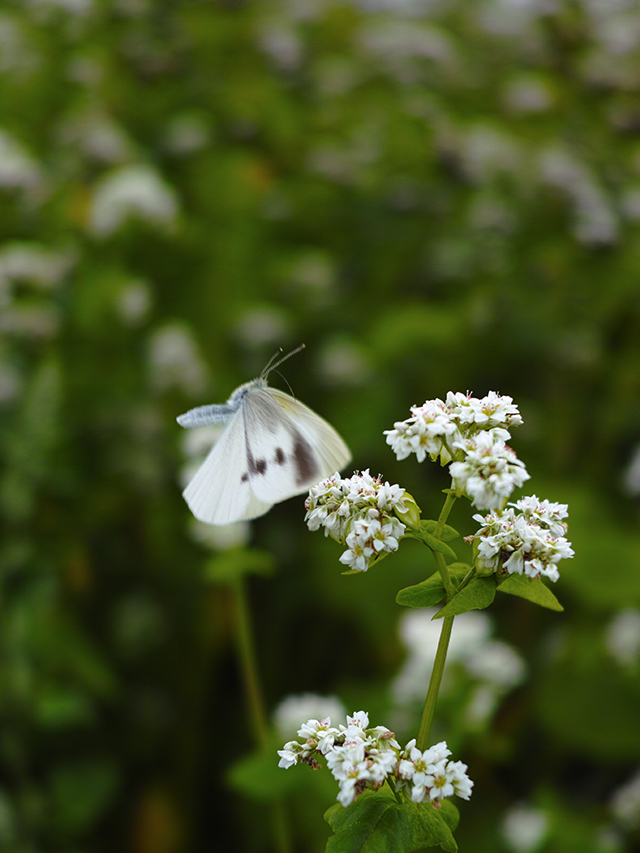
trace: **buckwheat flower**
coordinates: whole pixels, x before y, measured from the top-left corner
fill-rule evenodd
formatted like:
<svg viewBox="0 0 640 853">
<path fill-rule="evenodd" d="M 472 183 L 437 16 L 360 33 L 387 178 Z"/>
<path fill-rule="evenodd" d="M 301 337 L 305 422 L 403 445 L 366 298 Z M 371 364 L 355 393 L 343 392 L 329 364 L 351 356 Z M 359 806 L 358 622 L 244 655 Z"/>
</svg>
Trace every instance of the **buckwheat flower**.
<svg viewBox="0 0 640 853">
<path fill-rule="evenodd" d="M 427 454 L 433 462 L 440 456 L 441 464 L 446 465 L 454 457 L 450 449 L 452 442 L 462 437 L 457 425 L 443 401 L 437 400 L 427 401 L 421 406 L 411 406 L 411 418 L 404 421 L 395 422 L 393 430 L 385 430 L 386 441 L 392 448 L 398 460 L 402 460 L 415 453 L 419 463 L 425 460 Z"/>
<path fill-rule="evenodd" d="M 298 732 L 298 736 L 305 739 L 305 745 L 310 748 L 319 750 L 324 756 L 333 746 L 336 738 L 340 733 L 339 729 L 331 727 L 331 720 L 329 716 L 322 720 L 316 720 L 312 719 L 303 724 Z"/>
<path fill-rule="evenodd" d="M 446 402 L 452 416 L 459 424 L 472 425 L 483 430 L 501 429 L 506 433 L 511 426 L 520 426 L 523 422 L 518 409 L 510 396 L 502 396 L 491 390 L 484 398 L 478 399 L 467 394 L 448 392 Z M 506 434 L 505 439 L 510 436 Z"/>
<path fill-rule="evenodd" d="M 450 467 L 453 485 L 459 495 L 465 494 L 471 498 L 474 505 L 480 509 L 501 509 L 514 489 L 519 487 L 530 477 L 523 463 L 501 438 L 495 439 L 491 432 L 483 432 L 472 438 L 458 442 L 454 445 L 463 451 L 465 460 L 453 462 Z"/>
<path fill-rule="evenodd" d="M 279 733 L 283 738 L 297 732 L 300 726 L 300 720 L 334 718 L 332 719 L 344 718 L 345 710 L 340 700 L 334 696 L 326 696 L 310 693 L 299 694 L 287 696 L 276 708 L 273 717 L 275 725 Z"/>
<path fill-rule="evenodd" d="M 410 785 L 410 797 L 413 802 L 434 801 L 456 794 L 464 799 L 469 799 L 473 784 L 466 774 L 467 766 L 460 762 L 450 762 L 446 759 L 451 752 L 444 741 L 422 752 L 415 745 L 415 740 L 411 740 L 403 752 L 403 756 L 398 765 L 398 777 Z"/>
<path fill-rule="evenodd" d="M 411 406 L 411 418 L 395 422 L 393 430 L 385 430 L 386 440 L 400 461 L 414 452 L 420 463 L 428 456 L 433 461 L 440 460 L 441 465 L 447 465 L 453 460 L 464 461 L 465 452 L 460 443 L 484 432 L 491 433 L 494 442 L 507 440 L 510 436 L 509 427 L 522 424 L 522 419 L 511 397 L 502 396 L 492 391 L 483 398 L 475 398 L 468 394 L 448 392 L 445 402 L 439 399 L 428 400 L 421 406 Z"/>
<path fill-rule="evenodd" d="M 465 799 L 469 798 L 473 784 L 466 774 L 467 766 L 459 762 L 448 762 L 450 751 L 444 741 L 423 752 L 417 750 L 415 738 L 403 749 L 396 740 L 394 733 L 384 726 L 370 726 L 368 714 L 362 710 L 347 718 L 347 725 L 340 724 L 337 729 L 330 726 L 330 720 L 309 720 L 301 726 L 298 734 L 306 742 L 290 741 L 278 753 L 280 757 L 279 766 L 286 769 L 299 762 L 306 763 L 315 769 L 321 766 L 315 755 L 324 756 L 327 766 L 339 785 L 338 801 L 346 808 L 365 789 L 378 790 L 388 778 L 395 780 L 399 791 L 403 790 L 416 803 L 429 798 L 437 807 L 439 799 L 455 794 Z"/>
<path fill-rule="evenodd" d="M 541 502 L 534 496 L 510 504 L 503 510 L 492 513 L 484 517 L 478 514 L 473 518 L 483 525 L 472 538 L 477 540 L 477 564 L 480 569 L 502 573 L 515 573 L 534 578 L 544 575 L 554 582 L 559 578 L 557 563 L 574 555 L 571 545 L 563 535 L 557 535 L 559 530 L 566 533 L 566 526 L 559 519 L 566 516 L 566 505 L 548 503 L 544 511 L 532 512 L 531 506 L 541 507 Z"/>
<path fill-rule="evenodd" d="M 398 514 L 408 514 L 417 510 L 413 501 L 400 487 L 373 477 L 367 470 L 344 479 L 337 473 L 312 487 L 305 503 L 307 512 L 305 518 L 310 530 L 324 529 L 324 533 L 348 547 L 339 560 L 351 570 L 366 571 L 374 560 L 384 553 L 396 550 L 407 526 L 398 518 Z"/>
</svg>

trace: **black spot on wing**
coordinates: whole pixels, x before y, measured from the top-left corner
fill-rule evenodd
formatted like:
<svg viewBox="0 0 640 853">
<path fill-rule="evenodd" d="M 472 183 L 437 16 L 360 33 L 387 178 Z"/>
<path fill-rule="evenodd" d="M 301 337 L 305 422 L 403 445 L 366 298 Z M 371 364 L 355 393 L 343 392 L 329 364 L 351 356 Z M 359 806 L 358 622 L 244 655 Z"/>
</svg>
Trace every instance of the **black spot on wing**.
<svg viewBox="0 0 640 853">
<path fill-rule="evenodd" d="M 262 475 L 266 472 L 267 468 L 267 463 L 266 459 L 258 459 L 255 464 L 255 469 L 256 473 Z"/>
<path fill-rule="evenodd" d="M 293 453 L 296 469 L 296 484 L 300 486 L 315 481 L 318 477 L 318 467 L 315 460 L 311 446 L 308 442 L 299 432 L 295 431 L 293 435 L 294 441 L 294 449 Z"/>
<path fill-rule="evenodd" d="M 279 465 L 283 465 L 286 460 L 286 455 L 281 447 L 277 447 L 275 455 L 275 462 Z"/>
</svg>

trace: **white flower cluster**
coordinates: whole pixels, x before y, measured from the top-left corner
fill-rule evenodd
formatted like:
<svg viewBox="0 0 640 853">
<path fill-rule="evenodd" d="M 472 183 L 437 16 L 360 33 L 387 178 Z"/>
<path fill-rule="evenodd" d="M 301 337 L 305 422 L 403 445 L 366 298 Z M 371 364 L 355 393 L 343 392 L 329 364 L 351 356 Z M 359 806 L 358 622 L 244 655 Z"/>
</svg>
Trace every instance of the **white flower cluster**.
<svg viewBox="0 0 640 853">
<path fill-rule="evenodd" d="M 567 525 L 561 520 L 567 517 L 567 505 L 539 499 L 535 496 L 529 496 L 507 505 L 506 509 L 483 516 L 474 514 L 474 519 L 483 525 L 472 538 L 478 540 L 478 564 L 487 569 L 503 573 L 515 573 L 533 578 L 543 575 L 556 582 L 559 576 L 556 564 L 561 560 L 572 557 L 574 552 L 565 536 Z"/>
<path fill-rule="evenodd" d="M 510 436 L 509 427 L 521 425 L 522 419 L 511 397 L 499 395 L 493 391 L 481 399 L 460 393 L 449 392 L 445 401 L 435 399 L 411 408 L 412 418 L 394 424 L 394 429 L 385 431 L 386 439 L 400 461 L 415 452 L 419 463 L 428 455 L 433 462 L 438 458 L 443 466 L 452 463 L 450 470 L 454 487 L 459 494 L 467 494 L 478 509 L 501 509 L 512 491 L 529 478 L 524 465 L 505 443 Z"/>
<path fill-rule="evenodd" d="M 353 570 L 366 571 L 374 560 L 383 553 L 398 550 L 398 541 L 404 534 L 406 527 L 394 513 L 406 513 L 409 509 L 405 501 L 405 491 L 400 487 L 371 476 L 368 469 L 347 479 L 342 479 L 338 473 L 322 481 L 311 488 L 305 503 L 306 513 L 305 520 L 312 531 L 323 527 L 326 535 L 347 546 L 339 561 Z"/>
<path fill-rule="evenodd" d="M 384 431 L 387 443 L 391 446 L 399 460 L 407 458 L 411 453 L 415 453 L 420 463 L 428 454 L 433 462 L 439 457 L 443 466 L 455 459 L 462 460 L 464 456 L 463 447 L 459 444 L 480 432 L 488 432 L 496 439 L 506 440 L 511 436 L 507 428 L 522 424 L 522 419 L 511 397 L 499 395 L 492 391 L 482 399 L 460 393 L 448 392 L 445 402 L 439 399 L 428 400 L 422 406 L 411 406 L 412 417 L 404 421 L 396 422 L 393 429 Z"/>
<path fill-rule="evenodd" d="M 468 495 L 478 509 L 501 509 L 514 489 L 519 487 L 530 477 L 523 463 L 501 438 L 494 438 L 491 432 L 486 432 L 454 444 L 464 451 L 465 457 L 463 461 L 454 461 L 450 466 L 453 485 L 458 493 Z"/>
<path fill-rule="evenodd" d="M 393 778 L 397 790 L 403 790 L 414 803 L 426 801 L 435 802 L 454 794 L 464 799 L 469 799 L 473 783 L 466 774 L 467 766 L 460 762 L 451 762 L 446 759 L 451 754 L 444 741 L 423 752 L 416 748 L 414 738 L 403 750 L 389 729 L 383 726 L 370 727 L 367 712 L 361 711 L 347 717 L 347 726 L 331 727 L 331 718 L 308 721 L 299 728 L 298 735 L 305 742 L 289 741 L 278 753 L 280 757 L 279 766 L 286 769 L 301 761 L 316 769 L 320 766 L 316 756 L 325 756 L 329 769 L 339 785 L 338 801 L 345 807 L 351 804 L 359 794 L 368 788 L 378 790 L 389 776 Z"/>
</svg>

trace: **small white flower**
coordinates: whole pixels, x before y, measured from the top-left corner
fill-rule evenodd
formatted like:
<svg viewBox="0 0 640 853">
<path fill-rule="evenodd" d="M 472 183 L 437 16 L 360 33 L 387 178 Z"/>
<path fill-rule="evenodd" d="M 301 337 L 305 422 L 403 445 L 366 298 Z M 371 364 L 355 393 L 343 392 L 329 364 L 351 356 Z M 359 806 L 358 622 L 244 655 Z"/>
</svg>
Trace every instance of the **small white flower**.
<svg viewBox="0 0 640 853">
<path fill-rule="evenodd" d="M 519 460 L 513 450 L 507 446 L 501 438 L 495 438 L 492 432 L 483 432 L 473 438 L 454 443 L 455 448 L 463 451 L 465 460 L 453 462 L 450 467 L 450 471 L 454 487 L 459 494 L 467 494 L 478 509 L 502 509 L 514 489 L 521 486 L 530 476 L 527 472 L 523 462 Z"/>
<path fill-rule="evenodd" d="M 337 697 L 306 693 L 286 697 L 276 708 L 274 714 L 274 723 L 279 733 L 284 737 L 297 731 L 300 727 L 300 721 L 312 718 L 317 720 L 345 718 L 345 711 L 343 705 Z"/>
<path fill-rule="evenodd" d="M 455 794 L 465 799 L 469 798 L 473 784 L 466 774 L 467 766 L 459 762 L 448 762 L 450 752 L 445 742 L 441 742 L 422 752 L 416 748 L 416 740 L 411 740 L 403 750 L 389 729 L 383 726 L 370 727 L 368 714 L 362 710 L 347 717 L 347 725 L 340 724 L 338 729 L 330 728 L 330 718 L 309 720 L 300 727 L 299 736 L 305 738 L 305 742 L 289 741 L 279 753 L 280 759 L 279 766 L 286 769 L 301 760 L 316 768 L 320 766 L 314 755 L 323 754 L 330 771 L 339 785 L 338 801 L 346 808 L 365 789 L 378 789 L 389 776 L 398 782 L 398 790 L 403 790 L 415 802 L 421 802 L 425 799 L 435 800 Z"/>
<path fill-rule="evenodd" d="M 555 582 L 559 576 L 557 564 L 560 560 L 572 557 L 574 552 L 564 534 L 567 526 L 560 520 L 566 516 L 566 505 L 542 502 L 533 496 L 508 505 L 504 510 L 492 513 L 486 516 L 474 515 L 474 519 L 482 523 L 482 527 L 474 536 L 478 541 L 478 562 L 480 566 L 495 571 L 525 575 L 532 578 L 544 576 Z"/>
<path fill-rule="evenodd" d="M 325 534 L 346 545 L 348 549 L 340 556 L 340 562 L 351 569 L 366 571 L 373 560 L 383 553 L 397 550 L 400 538 L 404 535 L 406 527 L 393 513 L 396 508 L 400 512 L 406 512 L 405 494 L 400 486 L 383 483 L 380 478 L 374 478 L 366 470 L 347 479 L 341 479 L 338 473 L 322 481 L 310 489 L 305 505 L 307 512 L 305 518 L 310 530 L 324 529 Z"/>
<path fill-rule="evenodd" d="M 455 459 L 461 462 L 465 454 L 459 444 L 487 431 L 492 432 L 494 441 L 500 440 L 505 441 L 510 437 L 509 427 L 520 425 L 523 421 L 511 397 L 503 397 L 494 392 L 481 399 L 460 393 L 448 392 L 445 402 L 439 399 L 428 400 L 421 406 L 412 406 L 410 419 L 396 422 L 393 429 L 384 431 L 387 443 L 391 446 L 399 460 L 407 458 L 413 452 L 421 463 L 428 455 L 433 462 L 438 458 L 443 466 Z"/>
</svg>

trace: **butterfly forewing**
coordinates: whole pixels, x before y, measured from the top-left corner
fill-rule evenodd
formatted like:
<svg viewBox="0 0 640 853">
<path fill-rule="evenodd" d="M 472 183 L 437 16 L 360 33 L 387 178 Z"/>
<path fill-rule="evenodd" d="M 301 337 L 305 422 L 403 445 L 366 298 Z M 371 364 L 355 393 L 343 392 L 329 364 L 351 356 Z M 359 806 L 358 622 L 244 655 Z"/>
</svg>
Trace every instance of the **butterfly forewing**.
<svg viewBox="0 0 640 853">
<path fill-rule="evenodd" d="M 248 470 L 252 491 L 261 500 L 280 501 L 306 491 L 310 485 L 342 468 L 350 459 L 349 450 L 334 429 L 324 420 L 307 407 L 277 389 L 260 388 L 250 392 L 244 408 L 245 432 L 248 437 Z"/>
</svg>

